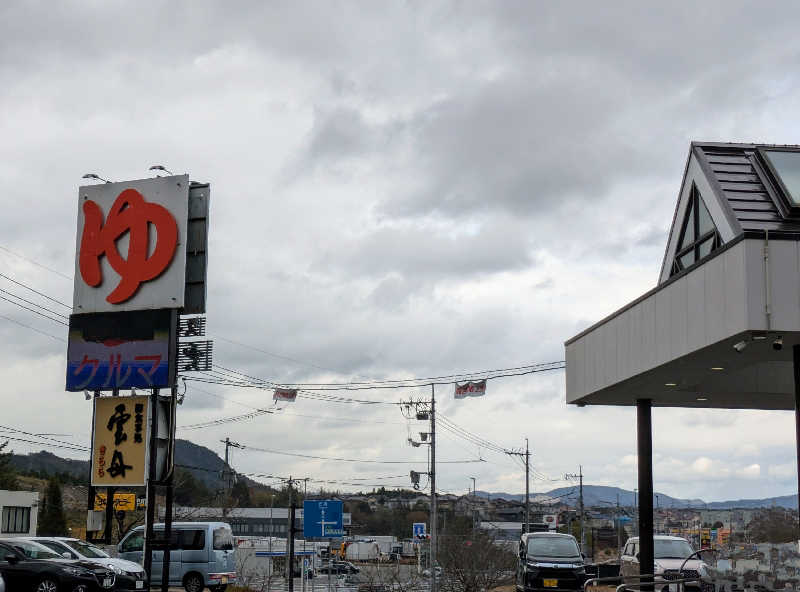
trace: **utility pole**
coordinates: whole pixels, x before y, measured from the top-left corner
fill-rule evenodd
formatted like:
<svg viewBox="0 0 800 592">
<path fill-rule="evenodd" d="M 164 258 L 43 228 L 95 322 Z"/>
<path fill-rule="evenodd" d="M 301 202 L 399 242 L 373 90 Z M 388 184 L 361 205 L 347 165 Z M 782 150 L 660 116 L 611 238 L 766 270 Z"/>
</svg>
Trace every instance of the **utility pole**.
<svg viewBox="0 0 800 592">
<path fill-rule="evenodd" d="M 476 514 L 478 510 L 477 502 L 476 489 L 476 477 L 469 477 L 472 481 L 472 503 L 470 504 L 472 509 L 472 520 L 473 526 L 472 530 L 475 531 L 476 527 Z"/>
<path fill-rule="evenodd" d="M 584 510 L 583 487 L 583 483 L 582 466 L 579 466 L 579 474 L 566 474 L 564 479 L 579 479 L 579 501 L 580 523 L 580 542 L 581 552 L 585 554 L 585 517 Z"/>
<path fill-rule="evenodd" d="M 288 592 L 293 592 L 294 590 L 293 574 L 294 552 L 294 535 L 295 531 L 294 526 L 295 511 L 293 495 L 292 479 L 290 475 L 288 482 L 289 494 L 289 523 L 287 531 L 288 541 L 288 551 L 287 572 Z"/>
<path fill-rule="evenodd" d="M 435 385 L 431 383 L 431 412 L 430 416 L 431 434 L 431 442 L 430 446 L 431 458 L 430 476 L 431 486 L 431 530 L 430 549 L 431 571 L 431 579 L 430 592 L 436 592 L 437 583 L 436 568 L 437 525 L 436 474 L 436 458 L 435 453 L 436 449 L 435 445 L 436 441 L 435 424 Z"/>
<path fill-rule="evenodd" d="M 525 438 L 526 444 L 525 451 L 507 450 L 504 453 L 510 456 L 524 457 L 525 471 L 525 512 L 522 532 L 525 533 L 529 532 L 530 518 L 529 504 L 530 484 L 530 454 L 528 438 Z"/>
<path fill-rule="evenodd" d="M 230 466 L 229 454 L 229 450 L 231 447 L 236 448 L 241 448 L 243 447 L 239 444 L 230 440 L 227 436 L 226 439 L 220 442 L 225 443 L 225 481 L 227 485 L 229 493 L 232 488 L 234 473 Z"/>
<path fill-rule="evenodd" d="M 526 478 L 525 511 L 525 523 L 523 532 L 525 533 L 529 532 L 529 485 L 530 481 L 529 477 L 530 473 L 530 455 L 528 438 L 526 437 L 525 442 L 526 440 L 525 462 Z"/>
<path fill-rule="evenodd" d="M 579 466 L 579 494 L 580 516 L 580 530 L 581 548 L 582 552 L 585 552 L 585 515 L 584 508 L 583 487 L 583 483 L 582 466 Z"/>
<path fill-rule="evenodd" d="M 621 521 L 619 493 L 617 493 L 617 507 L 616 511 L 617 517 L 616 525 L 617 535 L 617 549 L 621 556 L 621 551 L 622 547 L 621 542 Z"/>
</svg>

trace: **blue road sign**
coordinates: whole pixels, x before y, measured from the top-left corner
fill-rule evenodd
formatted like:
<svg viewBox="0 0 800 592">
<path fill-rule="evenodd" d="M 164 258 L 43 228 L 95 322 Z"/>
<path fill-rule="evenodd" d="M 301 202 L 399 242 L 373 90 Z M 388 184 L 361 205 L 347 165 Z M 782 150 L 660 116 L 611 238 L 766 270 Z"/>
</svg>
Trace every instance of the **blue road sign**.
<svg viewBox="0 0 800 592">
<path fill-rule="evenodd" d="M 413 539 L 421 538 L 425 537 L 426 533 L 426 523 L 413 523 Z"/>
<path fill-rule="evenodd" d="M 344 536 L 343 521 L 343 503 L 339 500 L 306 500 L 303 506 L 303 537 L 308 538 L 336 538 Z"/>
</svg>

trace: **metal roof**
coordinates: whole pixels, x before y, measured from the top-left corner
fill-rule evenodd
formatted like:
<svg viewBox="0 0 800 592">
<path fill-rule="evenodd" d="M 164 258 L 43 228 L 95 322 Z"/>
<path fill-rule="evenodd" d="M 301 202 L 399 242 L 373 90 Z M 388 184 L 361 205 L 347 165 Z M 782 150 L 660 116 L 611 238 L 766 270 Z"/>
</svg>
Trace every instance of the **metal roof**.
<svg viewBox="0 0 800 592">
<path fill-rule="evenodd" d="M 773 148 L 800 150 L 798 145 L 748 144 L 724 143 L 692 142 L 692 151 L 697 157 L 716 195 L 722 204 L 727 206 L 729 217 L 738 222 L 739 232 L 758 230 L 800 232 L 800 219 L 785 217 L 779 206 L 778 190 L 773 183 L 770 173 L 760 163 L 756 155 L 757 150 Z"/>
</svg>

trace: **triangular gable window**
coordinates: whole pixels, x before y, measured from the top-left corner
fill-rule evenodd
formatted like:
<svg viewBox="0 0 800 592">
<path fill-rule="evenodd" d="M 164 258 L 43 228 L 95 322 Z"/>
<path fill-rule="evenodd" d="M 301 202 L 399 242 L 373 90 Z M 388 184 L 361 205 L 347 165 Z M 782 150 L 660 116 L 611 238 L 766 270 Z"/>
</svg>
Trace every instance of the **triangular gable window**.
<svg viewBox="0 0 800 592">
<path fill-rule="evenodd" d="M 678 273 L 709 255 L 720 247 L 722 243 L 718 231 L 698 190 L 693 186 L 682 227 L 678 248 L 672 266 L 671 275 Z"/>
</svg>

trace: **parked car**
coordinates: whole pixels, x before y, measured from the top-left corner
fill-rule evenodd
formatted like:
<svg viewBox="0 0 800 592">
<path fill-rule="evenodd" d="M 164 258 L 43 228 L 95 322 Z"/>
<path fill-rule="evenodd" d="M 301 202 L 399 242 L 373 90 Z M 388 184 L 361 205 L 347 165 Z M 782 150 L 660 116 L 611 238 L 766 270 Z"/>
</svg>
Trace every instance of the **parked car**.
<svg viewBox="0 0 800 592">
<path fill-rule="evenodd" d="M 584 560 L 575 538 L 571 535 L 547 532 L 523 533 L 519 544 L 516 588 L 518 592 L 546 591 L 551 589 L 568 590 L 581 590 L 586 579 Z"/>
<path fill-rule="evenodd" d="M 693 578 L 699 578 L 708 575 L 708 565 L 699 558 L 685 561 L 694 552 L 688 541 L 680 537 L 661 535 L 655 535 L 654 540 L 655 574 L 666 580 Z M 624 583 L 632 585 L 637 584 L 640 573 L 639 554 L 639 537 L 633 537 L 628 539 L 621 553 L 620 568 Z M 703 589 L 702 583 L 694 584 L 689 583 L 685 585 L 687 589 Z"/>
<path fill-rule="evenodd" d="M 6 592 L 6 588 L 4 579 L 1 573 L 0 574 L 0 592 Z"/>
<path fill-rule="evenodd" d="M 20 539 L 1 539 L 0 544 L 0 572 L 9 592 L 93 592 L 99 590 L 112 590 L 115 584 L 115 575 L 113 571 L 103 566 L 82 560 L 69 560 L 60 556 L 46 547 L 31 541 Z"/>
<path fill-rule="evenodd" d="M 42 544 L 63 557 L 73 559 L 80 559 L 103 565 L 115 572 L 116 576 L 115 590 L 143 590 L 147 588 L 147 580 L 145 570 L 140 564 L 127 560 L 111 557 L 103 550 L 91 544 L 76 538 L 62 537 L 26 537 L 26 540 L 31 540 Z"/>
<path fill-rule="evenodd" d="M 350 562 L 330 562 L 321 566 L 317 570 L 317 574 L 355 574 L 360 572 L 360 569 Z"/>
<path fill-rule="evenodd" d="M 171 586 L 183 586 L 187 592 L 200 592 L 206 587 L 216 592 L 223 592 L 229 583 L 236 583 L 233 534 L 230 525 L 220 522 L 177 522 L 172 524 L 172 535 L 169 543 L 170 549 L 169 582 Z M 120 558 L 142 564 L 144 536 L 144 526 L 139 526 L 128 533 L 118 546 L 118 550 Z M 161 582 L 163 562 L 163 551 L 154 549 L 152 563 L 151 582 Z M 164 538 L 164 524 L 155 524 L 156 537 Z"/>
<path fill-rule="evenodd" d="M 439 578 L 442 576 L 443 570 L 441 566 L 436 566 L 434 571 L 437 578 Z M 422 577 L 430 578 L 432 573 L 430 568 L 423 570 L 422 574 L 424 576 Z"/>
</svg>

